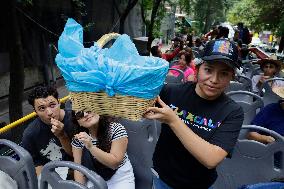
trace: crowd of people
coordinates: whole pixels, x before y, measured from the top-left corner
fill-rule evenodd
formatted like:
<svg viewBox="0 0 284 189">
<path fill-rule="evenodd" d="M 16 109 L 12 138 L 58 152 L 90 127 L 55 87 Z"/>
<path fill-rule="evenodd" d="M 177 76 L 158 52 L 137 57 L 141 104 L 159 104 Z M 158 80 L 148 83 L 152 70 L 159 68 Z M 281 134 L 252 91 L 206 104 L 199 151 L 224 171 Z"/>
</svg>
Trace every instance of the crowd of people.
<svg viewBox="0 0 284 189">
<path fill-rule="evenodd" d="M 205 189 L 212 187 L 217 178 L 216 167 L 227 157 L 231 157 L 244 120 L 244 113 L 243 108 L 224 93 L 242 65 L 240 60 L 242 43 L 249 44 L 250 40 L 245 27 L 239 23 L 237 36 L 238 40 L 232 41 L 228 39 L 229 29 L 221 26 L 200 38 L 196 38 L 191 44 L 179 37 L 175 37 L 168 52 L 162 53 L 159 46 L 152 46 L 151 51 L 152 56 L 160 57 L 168 61 L 171 68 L 182 70 L 185 79 L 179 84 L 166 83 L 163 87 L 157 100 L 155 107 L 148 108 L 144 115 L 145 119 L 159 120 L 162 124 L 162 128 L 153 157 L 153 188 L 158 189 L 188 188 Z M 29 96 L 28 101 L 38 116 L 23 132 L 22 145 L 31 155 L 35 165 L 36 173 L 39 179 L 44 165 L 50 161 L 61 160 L 73 161 L 95 171 L 106 181 L 109 189 L 135 189 L 135 178 L 132 166 L 127 154 L 128 135 L 123 125 L 114 117 L 102 115 L 87 110 L 75 111 L 62 109 L 59 102 L 57 90 L 53 87 L 47 86 L 39 86 L 34 89 Z M 253 120 L 252 123 L 275 131 L 284 136 L 284 101 L 282 100 L 276 103 L 268 105 L 261 110 Z M 277 77 L 282 67 L 282 62 L 271 58 L 257 61 L 263 74 L 256 75 L 252 78 L 253 92 L 259 94 L 265 80 Z M 72 173 L 65 167 L 56 170 L 63 179 L 70 178 L 91 188 L 91 185 L 79 171 Z M 265 143 L 275 142 L 273 137 L 250 131 L 247 138 Z M 281 87 L 282 83 L 270 83 L 275 93 L 284 99 L 284 93 Z M 177 77 L 181 73 L 171 69 L 167 75 Z"/>
</svg>

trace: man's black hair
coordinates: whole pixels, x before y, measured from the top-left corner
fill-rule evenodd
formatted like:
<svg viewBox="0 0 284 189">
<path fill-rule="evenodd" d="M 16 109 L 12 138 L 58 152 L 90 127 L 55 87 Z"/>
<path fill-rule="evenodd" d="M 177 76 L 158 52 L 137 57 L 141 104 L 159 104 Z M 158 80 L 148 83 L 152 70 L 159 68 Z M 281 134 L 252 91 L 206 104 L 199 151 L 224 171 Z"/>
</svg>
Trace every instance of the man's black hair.
<svg viewBox="0 0 284 189">
<path fill-rule="evenodd" d="M 159 57 L 158 52 L 159 46 L 154 46 L 151 48 L 151 52 L 152 56 Z"/>
<path fill-rule="evenodd" d="M 37 86 L 37 87 L 33 89 L 33 91 L 29 94 L 28 99 L 29 104 L 33 106 L 34 108 L 34 103 L 35 99 L 43 98 L 47 98 L 48 96 L 52 96 L 58 100 L 58 93 L 55 87 L 51 86 Z"/>
<path fill-rule="evenodd" d="M 229 29 L 226 27 L 220 26 L 218 27 L 219 31 L 219 32 L 216 38 L 217 39 L 222 38 L 220 37 L 227 38 L 228 38 L 229 33 Z"/>
<path fill-rule="evenodd" d="M 245 27 L 243 26 L 245 25 L 241 22 L 237 23 L 237 26 L 241 28 Z"/>
</svg>

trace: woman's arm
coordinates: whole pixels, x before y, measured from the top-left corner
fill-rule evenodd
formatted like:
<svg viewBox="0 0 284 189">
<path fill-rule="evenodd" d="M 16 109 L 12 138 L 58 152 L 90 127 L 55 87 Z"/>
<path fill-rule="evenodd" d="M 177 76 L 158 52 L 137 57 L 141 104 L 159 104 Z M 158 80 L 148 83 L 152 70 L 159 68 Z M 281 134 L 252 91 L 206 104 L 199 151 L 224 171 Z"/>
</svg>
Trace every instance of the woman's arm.
<svg viewBox="0 0 284 189">
<path fill-rule="evenodd" d="M 100 162 L 110 168 L 115 169 L 119 166 L 122 161 L 123 161 L 127 147 L 128 142 L 128 138 L 126 137 L 122 137 L 122 138 L 112 141 L 111 148 L 110 152 L 108 153 L 100 149 L 94 145 L 91 147 L 89 149 L 92 155 Z"/>
<path fill-rule="evenodd" d="M 72 146 L 72 151 L 74 159 L 74 162 L 78 164 L 81 164 L 82 153 L 82 149 L 80 148 L 76 148 Z M 80 172 L 75 170 L 74 173 L 74 177 L 75 181 L 76 181 L 82 184 L 85 184 L 85 179 L 84 175 Z"/>
<path fill-rule="evenodd" d="M 92 138 L 87 133 L 83 132 L 82 132 L 76 135 L 76 137 L 77 139 L 85 144 L 85 146 L 97 160 L 106 166 L 110 168 L 115 169 L 119 166 L 123 159 L 126 151 L 128 142 L 128 138 L 126 137 L 122 137 L 116 140 L 112 141 L 111 148 L 109 153 L 102 150 L 92 144 Z"/>
</svg>

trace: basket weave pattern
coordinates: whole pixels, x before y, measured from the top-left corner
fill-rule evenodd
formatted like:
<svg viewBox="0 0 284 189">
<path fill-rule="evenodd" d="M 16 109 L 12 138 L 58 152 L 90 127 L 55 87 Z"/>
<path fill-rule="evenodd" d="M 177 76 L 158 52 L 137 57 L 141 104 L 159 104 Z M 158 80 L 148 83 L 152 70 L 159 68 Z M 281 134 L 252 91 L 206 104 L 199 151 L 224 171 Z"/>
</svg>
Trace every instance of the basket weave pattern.
<svg viewBox="0 0 284 189">
<path fill-rule="evenodd" d="M 137 121 L 141 119 L 147 108 L 153 106 L 155 102 L 155 99 L 144 99 L 136 97 L 130 96 L 125 96 L 117 94 L 112 97 L 108 96 L 105 92 L 70 92 L 70 98 L 72 102 L 72 109 L 76 111 L 80 111 L 81 110 L 94 112 L 100 115 L 106 115 L 125 118 L 130 120 Z M 108 42 L 113 39 L 115 39 L 120 35 L 115 33 L 111 33 L 103 36 L 97 41 L 98 45 L 102 47 Z"/>
<path fill-rule="evenodd" d="M 126 118 L 135 121 L 141 119 L 147 108 L 153 106 L 155 102 L 155 99 L 150 99 L 150 100 L 129 96 L 116 95 L 112 97 L 108 96 L 105 92 L 70 92 L 70 98 L 72 102 L 72 109 L 76 111 L 80 111 L 81 110 L 95 112 L 101 115 L 108 115 L 118 117 Z"/>
</svg>

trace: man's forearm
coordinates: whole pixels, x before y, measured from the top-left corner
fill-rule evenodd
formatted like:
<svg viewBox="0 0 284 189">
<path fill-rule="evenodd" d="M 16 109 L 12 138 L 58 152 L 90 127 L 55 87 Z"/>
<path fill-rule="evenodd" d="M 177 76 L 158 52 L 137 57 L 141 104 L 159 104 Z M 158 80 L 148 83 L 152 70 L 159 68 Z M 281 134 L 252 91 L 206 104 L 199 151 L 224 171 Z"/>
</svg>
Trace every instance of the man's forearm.
<svg viewBox="0 0 284 189">
<path fill-rule="evenodd" d="M 65 132 L 63 132 L 65 133 L 59 136 L 58 137 L 59 140 L 64 150 L 68 155 L 73 156 L 72 153 L 71 141 Z"/>
<path fill-rule="evenodd" d="M 35 167 L 36 173 L 36 174 L 38 177 L 41 173 L 43 166 L 39 165 L 41 166 L 37 166 Z"/>
</svg>

